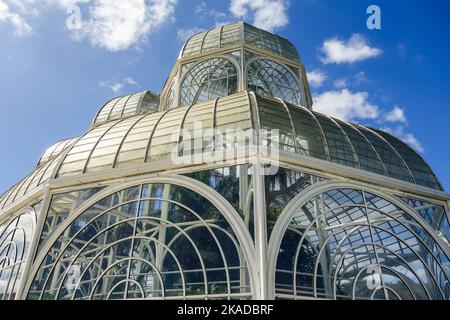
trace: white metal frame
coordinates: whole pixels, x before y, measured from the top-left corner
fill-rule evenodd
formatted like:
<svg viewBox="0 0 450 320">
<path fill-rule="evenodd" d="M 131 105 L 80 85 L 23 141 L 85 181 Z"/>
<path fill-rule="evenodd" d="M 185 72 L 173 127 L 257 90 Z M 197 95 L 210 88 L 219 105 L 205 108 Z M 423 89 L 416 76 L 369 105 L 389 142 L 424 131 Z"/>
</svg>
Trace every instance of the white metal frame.
<svg viewBox="0 0 450 320">
<path fill-rule="evenodd" d="M 327 191 L 338 189 L 354 189 L 372 193 L 386 200 L 395 205 L 408 214 L 413 217 L 418 218 L 418 214 L 404 203 L 395 197 L 378 189 L 356 182 L 330 181 L 325 181 L 313 185 L 305 190 L 294 198 L 284 209 L 277 221 L 272 231 L 272 236 L 269 241 L 268 250 L 268 268 L 267 273 L 268 279 L 267 281 L 271 289 L 269 299 L 275 299 L 275 278 L 278 254 L 280 249 L 281 243 L 284 236 L 293 217 L 304 204 L 315 197 Z M 450 247 L 440 238 L 435 235 L 435 231 L 427 224 L 424 222 L 420 225 L 430 234 L 446 255 L 450 260 Z"/>
<path fill-rule="evenodd" d="M 64 230 L 88 208 L 100 200 L 109 195 L 126 188 L 143 183 L 156 184 L 170 184 L 185 187 L 199 194 L 209 200 L 222 213 L 229 223 L 235 234 L 243 252 L 246 261 L 248 265 L 250 279 L 250 283 L 256 299 L 261 299 L 260 294 L 259 283 L 255 251 L 254 245 L 248 230 L 240 216 L 228 202 L 214 190 L 195 180 L 182 176 L 163 176 L 147 179 L 137 179 L 132 182 L 117 184 L 103 190 L 90 199 L 80 207 L 67 219 L 58 227 L 58 230 Z M 21 298 L 25 299 L 32 282 L 33 276 L 38 270 L 41 263 L 54 242 L 59 237 L 60 233 L 56 231 L 49 238 L 36 258 L 28 274 L 28 278 L 25 285 L 25 289 L 22 292 Z"/>
</svg>

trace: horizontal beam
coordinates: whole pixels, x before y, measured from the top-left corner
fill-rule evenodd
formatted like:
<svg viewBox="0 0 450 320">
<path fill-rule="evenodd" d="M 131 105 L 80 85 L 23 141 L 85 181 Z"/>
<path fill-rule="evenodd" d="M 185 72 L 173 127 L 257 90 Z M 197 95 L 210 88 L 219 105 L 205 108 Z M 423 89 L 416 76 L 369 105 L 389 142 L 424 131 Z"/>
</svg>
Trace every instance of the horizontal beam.
<svg viewBox="0 0 450 320">
<path fill-rule="evenodd" d="M 42 198 L 46 188 L 59 193 L 66 192 L 68 188 L 75 190 L 108 185 L 128 181 L 134 177 L 144 175 L 181 174 L 243 164 L 251 162 L 258 153 L 256 148 L 237 148 L 224 153 L 226 158 L 231 160 L 223 161 L 223 153 L 205 163 L 188 165 L 184 164 L 175 164 L 169 160 L 157 161 L 124 168 L 119 168 L 69 177 L 53 179 L 11 205 L 0 212 L 0 221 L 6 216 Z M 425 187 L 367 171 L 337 164 L 327 161 L 280 150 L 279 159 L 261 157 L 267 163 L 274 163 L 286 168 L 313 174 L 327 178 L 340 180 L 347 179 L 374 186 L 393 192 L 406 193 L 432 200 L 448 203 L 450 202 L 450 195 L 445 192 Z"/>
</svg>

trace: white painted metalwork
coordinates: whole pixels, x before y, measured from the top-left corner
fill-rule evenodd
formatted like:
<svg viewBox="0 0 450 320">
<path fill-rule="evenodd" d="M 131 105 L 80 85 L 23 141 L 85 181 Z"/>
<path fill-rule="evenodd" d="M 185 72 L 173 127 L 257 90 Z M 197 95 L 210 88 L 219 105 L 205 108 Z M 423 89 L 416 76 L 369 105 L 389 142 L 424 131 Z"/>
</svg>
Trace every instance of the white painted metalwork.
<svg viewBox="0 0 450 320">
<path fill-rule="evenodd" d="M 269 245 L 268 254 L 269 268 L 268 281 L 273 289 L 272 297 L 289 295 L 301 299 L 306 297 L 344 299 L 365 299 L 374 298 L 375 290 L 383 290 L 385 299 L 392 298 L 388 291 L 397 298 L 408 299 L 449 299 L 450 292 L 445 291 L 445 283 L 449 280 L 450 274 L 447 268 L 450 255 L 450 248 L 444 241 L 435 235 L 435 231 L 428 225 L 412 210 L 396 198 L 373 189 L 353 183 L 333 182 L 322 182 L 309 188 L 292 200 L 285 208 L 273 230 Z M 323 203 L 322 195 L 334 192 L 341 197 L 350 190 L 361 198 L 359 203 L 353 202 L 351 198 L 344 200 L 330 198 L 339 206 L 318 209 L 315 217 L 304 223 L 297 224 L 295 219 L 300 219 L 308 203 L 317 198 Z M 392 281 L 382 268 L 399 275 L 399 281 L 405 284 L 411 293 L 409 297 L 398 291 L 390 285 L 383 284 L 370 288 L 361 287 L 360 277 L 367 269 L 376 271 L 376 275 L 382 281 L 387 279 Z M 292 270 L 281 270 L 276 267 L 282 258 L 279 252 L 289 245 L 296 247 Z M 359 257 L 361 261 L 355 263 L 357 274 L 347 271 L 347 278 L 342 278 L 341 267 L 345 264 L 352 263 L 351 254 Z M 366 200 L 365 194 L 376 195 L 390 211 L 382 208 L 377 209 Z M 313 263 L 314 267 L 310 272 L 302 273 L 303 280 L 299 281 L 298 263 Z M 345 222 L 337 224 L 331 223 L 331 219 L 350 214 L 358 213 L 361 219 L 350 218 Z M 277 281 L 276 274 L 292 277 L 292 284 L 284 289 L 282 284 Z M 309 258 L 299 259 L 301 250 L 305 250 L 306 241 L 314 250 Z M 340 289 L 338 294 L 338 285 L 344 280 L 352 284 L 352 290 L 345 293 Z M 300 240 L 293 242 L 286 238 L 288 232 L 295 232 Z M 308 281 L 312 286 L 297 291 L 301 282 Z M 324 239 L 314 236 L 320 229 L 327 234 Z M 423 291 L 417 288 L 411 289 L 415 281 L 419 281 Z M 364 259 L 375 262 L 369 265 L 363 263 Z M 319 222 L 323 220 L 327 227 L 320 227 Z M 387 260 L 388 255 L 396 256 L 394 260 Z M 427 254 L 417 250 L 419 244 Z M 372 294 L 368 296 L 363 293 L 367 289 Z M 325 265 L 329 265 L 330 271 L 325 272 Z M 355 294 L 357 284 L 359 288 L 359 295 Z M 413 254 L 414 261 L 408 260 Z M 432 258 L 425 260 L 424 255 Z M 393 266 L 383 265 L 390 262 Z M 332 246 L 332 241 L 339 241 Z M 384 242 L 391 241 L 387 246 Z M 402 271 L 407 267 L 408 272 Z M 424 231 L 427 238 L 423 238 Z M 406 255 L 405 250 L 411 252 Z M 406 280 L 409 275 L 412 279 Z M 371 254 L 372 249 L 376 255 Z M 328 255 L 322 260 L 323 255 Z M 386 238 L 380 238 L 382 234 Z"/>
</svg>

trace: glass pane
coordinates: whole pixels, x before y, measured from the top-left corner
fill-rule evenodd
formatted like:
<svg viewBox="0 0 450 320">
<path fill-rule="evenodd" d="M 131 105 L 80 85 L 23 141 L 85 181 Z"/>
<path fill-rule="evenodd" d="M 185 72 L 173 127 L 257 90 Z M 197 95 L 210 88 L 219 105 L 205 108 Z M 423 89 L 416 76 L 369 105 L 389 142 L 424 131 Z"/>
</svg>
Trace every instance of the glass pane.
<svg viewBox="0 0 450 320">
<path fill-rule="evenodd" d="M 13 300 L 17 298 L 16 296 L 21 282 L 24 268 L 27 261 L 30 247 L 34 234 L 38 214 L 34 210 L 33 212 L 25 213 L 18 216 L 11 220 L 4 222 L 0 226 L 0 300 Z"/>
<path fill-rule="evenodd" d="M 187 106 L 206 101 L 213 100 L 219 97 L 227 96 L 237 92 L 238 86 L 237 70 L 235 66 L 230 60 L 223 58 L 215 58 L 202 61 L 191 68 L 189 72 L 185 77 L 181 86 L 180 106 Z"/>
<path fill-rule="evenodd" d="M 248 89 L 262 95 L 270 96 L 279 98 L 287 102 L 298 105 L 302 105 L 300 83 L 296 80 L 291 71 L 290 71 L 280 64 L 274 61 L 266 59 L 259 59 L 250 63 L 248 67 L 247 80 L 247 85 Z"/>
<path fill-rule="evenodd" d="M 133 187 L 108 196 L 84 212 L 65 230 L 60 230 L 59 237 L 53 244 L 35 276 L 28 298 L 33 299 L 87 300 L 122 299 L 159 299 L 171 297 L 182 299 L 187 297 L 228 299 L 231 295 L 242 298 L 251 297 L 251 289 L 248 282 L 246 262 L 241 253 L 239 244 L 230 225 L 218 209 L 205 198 L 189 189 L 175 185 L 147 184 Z"/>
<path fill-rule="evenodd" d="M 445 300 L 449 298 L 446 287 L 450 276 L 448 259 L 433 237 L 423 226 L 423 221 L 405 212 L 384 198 L 365 191 L 353 189 L 334 189 L 313 197 L 302 206 L 296 209 L 294 216 L 283 238 L 278 258 L 276 276 L 276 292 L 278 297 L 370 300 L 429 299 Z"/>
</svg>

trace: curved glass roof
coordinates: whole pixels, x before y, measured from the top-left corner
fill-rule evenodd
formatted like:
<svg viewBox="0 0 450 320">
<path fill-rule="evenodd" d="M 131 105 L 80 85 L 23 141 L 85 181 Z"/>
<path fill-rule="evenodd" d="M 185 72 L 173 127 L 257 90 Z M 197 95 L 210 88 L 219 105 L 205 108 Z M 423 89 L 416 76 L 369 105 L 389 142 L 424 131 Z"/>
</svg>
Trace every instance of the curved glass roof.
<svg viewBox="0 0 450 320">
<path fill-rule="evenodd" d="M 106 103 L 98 112 L 93 122 L 93 126 L 97 126 L 100 124 L 110 121 L 153 112 L 157 112 L 159 108 L 159 95 L 153 93 L 149 91 L 144 91 L 129 95 L 117 97 Z"/>
<path fill-rule="evenodd" d="M 179 58 L 183 58 L 206 53 L 216 50 L 239 45 L 246 45 L 267 51 L 274 55 L 280 56 L 296 63 L 300 61 L 298 53 L 294 45 L 287 39 L 250 25 L 243 22 L 239 22 L 218 27 L 195 35 L 186 42 L 181 51 Z"/>
<path fill-rule="evenodd" d="M 61 153 L 55 157 L 39 167 L 38 167 L 30 174 L 15 185 L 4 194 L 0 199 L 0 210 L 2 210 L 16 202 L 21 199 L 31 194 L 51 179 L 62 157 L 63 153 Z"/>
<path fill-rule="evenodd" d="M 47 163 L 52 159 L 60 154 L 70 146 L 76 141 L 78 140 L 78 137 L 74 137 L 76 138 L 71 138 L 60 141 L 54 144 L 50 147 L 43 153 L 36 166 L 39 167 Z"/>
<path fill-rule="evenodd" d="M 40 186 L 51 178 L 62 178 L 118 168 L 143 165 L 160 160 L 170 160 L 171 152 L 177 147 L 184 156 L 199 153 L 210 145 L 210 141 L 203 142 L 203 146 L 199 147 L 193 141 L 199 138 L 194 122 L 202 121 L 202 130 L 217 129 L 224 133 L 227 129 L 239 129 L 245 132 L 259 126 L 263 129 L 280 130 L 280 146 L 281 150 L 327 161 L 341 165 L 356 168 L 434 189 L 443 190 L 432 170 L 417 152 L 396 138 L 384 132 L 335 119 L 283 101 L 246 92 L 236 94 L 187 107 L 181 107 L 162 112 L 147 114 L 109 121 L 93 128 L 75 142 L 70 143 L 68 148 L 48 161 L 10 190 L 0 200 L 0 210 Z M 190 133 L 190 142 L 174 136 L 181 128 Z M 237 141 L 230 144 L 236 145 Z"/>
</svg>

